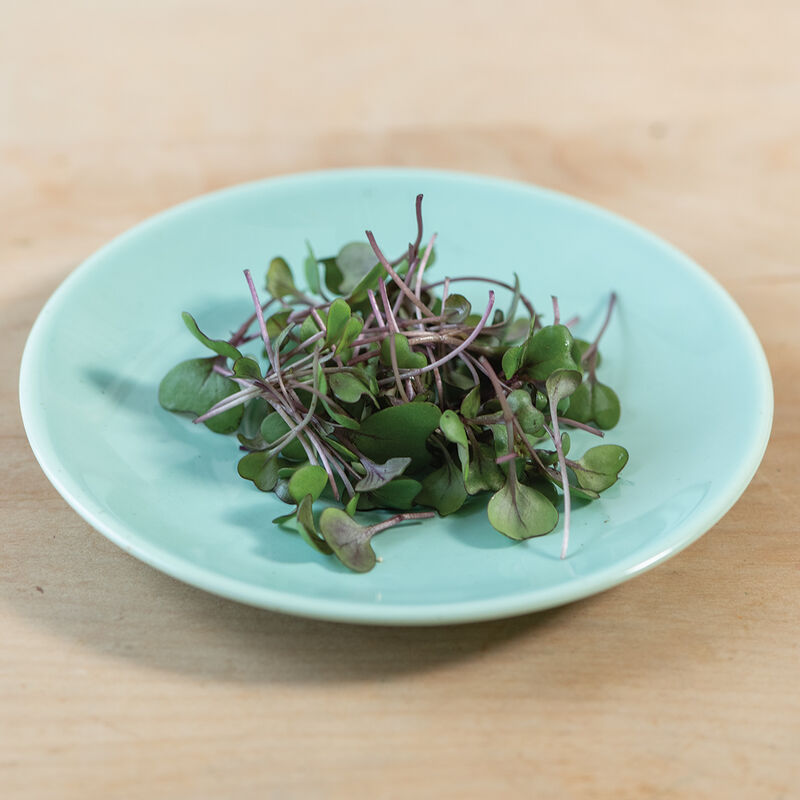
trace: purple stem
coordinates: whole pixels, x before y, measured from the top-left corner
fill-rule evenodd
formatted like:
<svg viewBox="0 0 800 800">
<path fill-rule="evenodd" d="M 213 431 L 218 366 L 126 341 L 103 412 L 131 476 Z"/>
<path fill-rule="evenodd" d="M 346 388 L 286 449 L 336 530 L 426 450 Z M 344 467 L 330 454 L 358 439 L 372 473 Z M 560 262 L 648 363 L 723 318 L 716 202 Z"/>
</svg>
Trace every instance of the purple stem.
<svg viewBox="0 0 800 800">
<path fill-rule="evenodd" d="M 407 296 L 409 300 L 423 312 L 428 317 L 434 316 L 433 312 L 415 295 L 405 283 L 399 274 L 395 271 L 378 246 L 374 236 L 371 231 L 366 231 L 366 235 L 368 240 L 380 262 L 384 267 L 400 290 Z"/>
<path fill-rule="evenodd" d="M 481 319 L 477 324 L 471 333 L 462 343 L 447 354 L 436 361 L 421 368 L 407 371 L 403 373 L 403 377 L 413 377 L 427 372 L 441 366 L 457 356 L 468 347 L 478 337 L 486 322 L 494 304 L 494 292 L 490 290 L 488 305 Z"/>
</svg>

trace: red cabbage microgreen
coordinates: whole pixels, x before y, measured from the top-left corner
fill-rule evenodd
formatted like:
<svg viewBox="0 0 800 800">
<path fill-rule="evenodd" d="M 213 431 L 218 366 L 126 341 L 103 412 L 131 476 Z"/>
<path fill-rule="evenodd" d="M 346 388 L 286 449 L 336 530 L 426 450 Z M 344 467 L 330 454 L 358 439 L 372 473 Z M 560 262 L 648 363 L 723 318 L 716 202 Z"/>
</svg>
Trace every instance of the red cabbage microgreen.
<svg viewBox="0 0 800 800">
<path fill-rule="evenodd" d="M 602 444 L 571 460 L 568 427 L 601 437 L 620 420 L 620 403 L 615 391 L 598 380 L 599 342 L 608 327 L 618 297 L 612 293 L 603 324 L 592 343 L 572 337 L 576 316 L 562 324 L 558 298 L 552 296 L 553 322 L 546 326 L 515 277 L 514 285 L 483 275 L 425 282 L 435 259 L 435 234 L 423 245 L 422 197 L 416 199 L 416 235 L 406 251 L 392 261 L 385 256 L 371 230 L 364 241 L 345 244 L 336 255 L 318 259 L 308 241 L 303 268 L 308 290 L 298 290 L 289 264 L 281 256 L 271 260 L 264 285 L 270 297 L 263 303 L 250 270 L 244 272 L 254 311 L 228 339 L 211 339 L 186 311 L 182 317 L 191 334 L 214 355 L 181 362 L 163 378 L 158 401 L 169 411 L 189 413 L 215 433 L 237 433 L 241 452 L 237 472 L 261 491 L 273 492 L 292 509 L 275 521 L 291 526 L 316 552 L 333 555 L 355 572 L 369 571 L 377 560 L 370 541 L 375 534 L 401 522 L 429 518 L 435 513 L 411 510 L 426 506 L 445 516 L 459 510 L 472 497 L 489 491 L 488 518 L 497 531 L 517 541 L 547 534 L 559 524 L 557 488 L 563 497 L 562 558 L 568 555 L 573 496 L 591 500 L 615 483 L 629 456 L 622 446 Z M 473 313 L 472 306 L 452 285 L 465 282 L 490 285 L 483 310 Z M 352 518 L 359 511 L 393 509 L 404 513 L 364 526 Z M 511 293 L 507 312 L 495 308 L 496 289 Z M 243 353 L 242 348 L 261 342 L 260 352 Z M 315 518 L 314 503 L 327 505 Z"/>
</svg>

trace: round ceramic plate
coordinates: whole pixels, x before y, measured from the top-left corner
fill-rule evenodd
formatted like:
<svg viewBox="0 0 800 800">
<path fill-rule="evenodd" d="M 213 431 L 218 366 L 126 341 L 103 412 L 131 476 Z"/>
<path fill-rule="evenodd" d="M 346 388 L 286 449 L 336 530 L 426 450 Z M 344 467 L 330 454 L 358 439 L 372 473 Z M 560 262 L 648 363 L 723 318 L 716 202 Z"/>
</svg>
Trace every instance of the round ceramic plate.
<svg viewBox="0 0 800 800">
<path fill-rule="evenodd" d="M 129 553 L 172 576 L 222 596 L 269 609 L 334 620 L 386 624 L 439 624 L 501 617 L 556 606 L 606 589 L 663 562 L 706 532 L 741 495 L 761 460 L 769 435 L 773 406 L 771 380 L 762 348 L 743 314 L 718 284 L 688 258 L 642 229 L 584 202 L 527 185 L 476 176 L 424 170 L 374 169 L 301 174 L 249 184 L 205 196 L 160 214 L 110 243 L 70 275 L 45 306 L 30 333 L 21 368 L 20 393 L 24 424 L 35 455 L 57 490 L 86 521 Z M 487 275 L 511 281 L 516 271 L 533 303 L 549 312 L 551 293 L 559 296 L 563 316 L 581 315 L 575 333 L 591 339 L 601 323 L 611 289 L 620 300 L 603 342 L 602 379 L 616 388 L 624 404 L 621 422 L 605 439 L 627 447 L 631 458 L 619 481 L 596 502 L 574 509 L 569 558 L 560 560 L 561 525 L 550 535 L 516 544 L 490 527 L 483 498 L 453 516 L 395 528 L 376 537 L 373 548 L 383 560 L 370 574 L 356 575 L 269 521 L 287 507 L 237 476 L 238 443 L 161 409 L 156 398 L 160 379 L 177 361 L 206 354 L 181 324 L 180 311 L 190 310 L 206 332 L 223 337 L 252 310 L 242 268 L 264 275 L 270 257 L 282 253 L 291 264 L 302 265 L 307 237 L 321 256 L 372 229 L 388 253 L 402 252 L 414 230 L 413 197 L 423 192 L 426 232 L 438 231 L 437 276 Z M 469 298 L 483 307 L 488 286 L 477 283 Z"/>
</svg>

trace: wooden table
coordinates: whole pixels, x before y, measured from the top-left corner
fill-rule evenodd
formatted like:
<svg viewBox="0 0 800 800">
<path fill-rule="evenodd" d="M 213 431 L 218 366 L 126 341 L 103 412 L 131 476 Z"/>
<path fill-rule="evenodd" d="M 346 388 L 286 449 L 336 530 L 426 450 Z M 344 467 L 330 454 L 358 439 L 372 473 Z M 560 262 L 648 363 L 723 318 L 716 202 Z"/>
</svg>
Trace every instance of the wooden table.
<svg viewBox="0 0 800 800">
<path fill-rule="evenodd" d="M 638 798 L 800 798 L 800 544 L 797 507 L 800 440 L 800 267 L 800 7 L 797 3 L 517 2 L 292 3 L 240 2 L 0 2 L 0 299 L 3 485 L 0 505 L 0 793 L 5 798 L 435 797 Z M 39 308 L 65 276 L 102 243 L 158 210 L 209 189 L 278 173 L 359 163 L 439 166 L 519 178 L 582 196 L 632 218 L 687 251 L 722 283 L 747 313 L 765 345 L 777 389 L 773 438 L 762 467 L 738 505 L 692 548 L 649 574 L 596 597 L 554 611 L 498 622 L 439 629 L 380 629 L 306 621 L 244 607 L 184 586 L 129 557 L 87 526 L 51 488 L 29 451 L 17 410 L 16 383 L 22 346 Z"/>
</svg>

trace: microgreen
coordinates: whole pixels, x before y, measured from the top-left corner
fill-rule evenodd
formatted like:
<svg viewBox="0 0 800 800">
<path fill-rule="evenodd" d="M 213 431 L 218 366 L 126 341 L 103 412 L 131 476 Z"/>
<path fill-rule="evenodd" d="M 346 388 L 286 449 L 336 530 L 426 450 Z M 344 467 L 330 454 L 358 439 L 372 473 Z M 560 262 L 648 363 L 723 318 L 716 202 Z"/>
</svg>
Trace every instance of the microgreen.
<svg viewBox="0 0 800 800">
<path fill-rule="evenodd" d="M 301 270 L 306 286 L 299 288 L 287 259 L 273 257 L 262 281 L 270 297 L 263 301 L 251 273 L 244 272 L 254 311 L 228 339 L 208 336 L 189 313 L 183 312 L 184 324 L 211 356 L 183 361 L 167 373 L 159 388 L 159 402 L 168 411 L 187 413 L 216 433 L 236 433 L 241 452 L 237 472 L 261 491 L 272 492 L 292 509 L 274 520 L 293 529 L 321 555 L 333 554 L 355 572 L 369 571 L 377 561 L 370 540 L 377 533 L 400 522 L 431 517 L 435 512 L 413 512 L 422 505 L 445 517 L 461 509 L 470 496 L 491 492 L 487 517 L 497 531 L 517 541 L 547 534 L 559 524 L 558 499 L 563 498 L 562 558 L 568 554 L 572 498 L 592 501 L 615 482 L 629 455 L 620 445 L 602 444 L 574 457 L 566 428 L 601 437 L 620 420 L 619 397 L 597 377 L 600 339 L 609 325 L 617 295 L 612 294 L 604 321 L 594 340 L 576 338 L 562 321 L 558 300 L 552 297 L 552 324 L 544 324 L 515 274 L 513 285 L 484 275 L 430 281 L 436 235 L 423 242 L 422 195 L 416 201 L 417 229 L 408 248 L 392 260 L 385 255 L 372 232 L 343 246 L 335 255 L 318 257 L 308 242 Z M 379 523 L 363 526 L 353 517 L 364 510 L 389 508 L 405 512 Z M 485 302 L 475 306 L 460 291 L 462 283 L 489 284 Z M 315 519 L 317 503 L 327 506 Z"/>
</svg>

